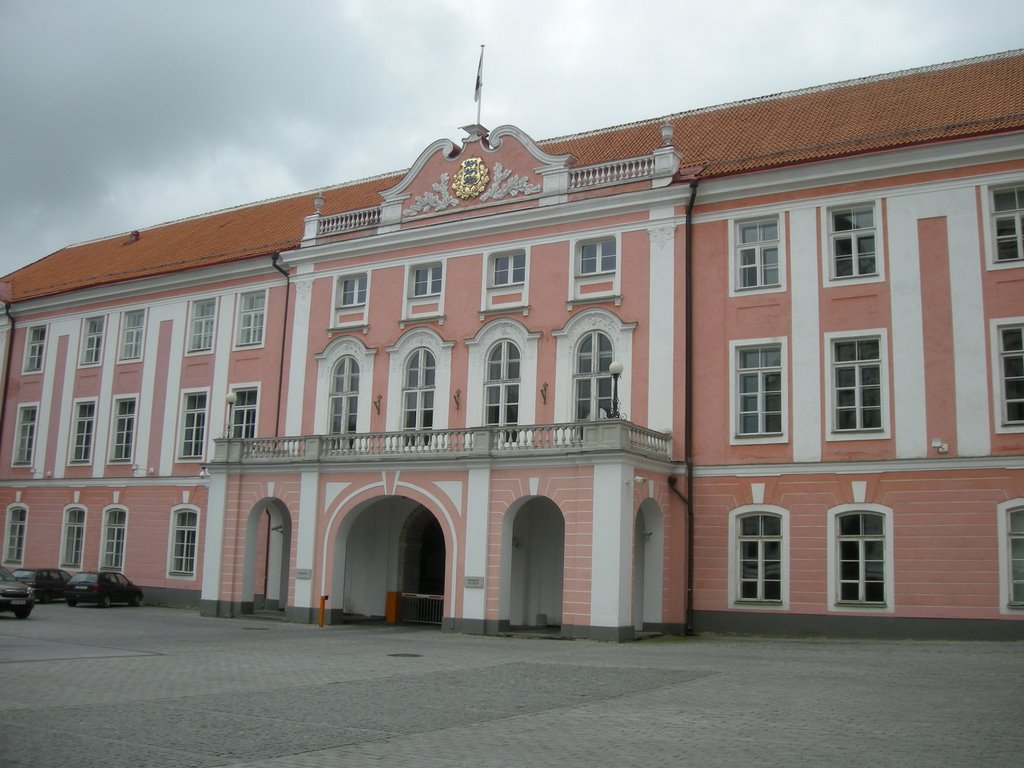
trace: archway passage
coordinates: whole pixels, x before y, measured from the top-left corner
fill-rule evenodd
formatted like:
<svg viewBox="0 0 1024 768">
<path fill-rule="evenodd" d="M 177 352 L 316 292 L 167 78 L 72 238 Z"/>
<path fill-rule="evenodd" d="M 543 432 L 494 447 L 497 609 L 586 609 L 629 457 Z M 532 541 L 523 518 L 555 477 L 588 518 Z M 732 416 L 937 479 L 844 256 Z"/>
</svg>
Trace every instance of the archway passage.
<svg viewBox="0 0 1024 768">
<path fill-rule="evenodd" d="M 529 499 L 515 512 L 511 527 L 509 595 L 509 623 L 511 628 L 559 628 L 562 622 L 565 525 L 563 515 L 554 501 L 545 497 L 534 497 Z"/>
<path fill-rule="evenodd" d="M 292 522 L 288 508 L 278 499 L 268 498 L 260 501 L 250 510 L 245 529 L 245 537 L 241 611 L 243 615 L 259 611 L 267 611 L 284 614 L 288 603 Z"/>
</svg>

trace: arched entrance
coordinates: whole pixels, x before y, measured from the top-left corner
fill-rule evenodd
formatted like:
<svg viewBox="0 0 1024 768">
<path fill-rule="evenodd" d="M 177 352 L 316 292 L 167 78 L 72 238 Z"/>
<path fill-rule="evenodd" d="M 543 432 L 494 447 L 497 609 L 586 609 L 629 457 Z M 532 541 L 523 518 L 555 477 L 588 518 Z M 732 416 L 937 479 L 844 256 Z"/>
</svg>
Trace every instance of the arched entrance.
<svg viewBox="0 0 1024 768">
<path fill-rule="evenodd" d="M 558 627 L 562 622 L 565 521 L 556 503 L 547 497 L 530 497 L 514 504 L 506 515 L 503 526 L 503 554 L 502 583 L 507 586 L 503 589 L 500 609 L 511 627 Z"/>
<path fill-rule="evenodd" d="M 654 500 L 646 499 L 641 505 L 635 517 L 634 531 L 633 585 L 632 606 L 633 626 L 636 631 L 652 630 L 662 622 L 662 583 L 664 543 L 662 512 Z"/>
<path fill-rule="evenodd" d="M 253 506 L 247 518 L 245 529 L 245 554 L 243 570 L 241 609 L 243 615 L 262 610 L 285 612 L 288 601 L 290 556 L 292 532 L 292 519 L 287 507 L 277 498 L 265 498 Z"/>
</svg>

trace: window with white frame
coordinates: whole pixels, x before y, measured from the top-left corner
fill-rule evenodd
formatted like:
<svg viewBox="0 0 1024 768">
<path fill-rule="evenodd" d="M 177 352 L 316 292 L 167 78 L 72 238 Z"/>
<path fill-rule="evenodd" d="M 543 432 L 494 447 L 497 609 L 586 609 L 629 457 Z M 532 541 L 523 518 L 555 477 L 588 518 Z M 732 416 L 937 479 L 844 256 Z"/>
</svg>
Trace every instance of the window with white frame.
<svg viewBox="0 0 1024 768">
<path fill-rule="evenodd" d="M 336 300 L 336 309 L 349 309 L 365 306 L 367 297 L 368 276 L 365 272 L 361 274 L 344 276 L 339 278 Z"/>
<path fill-rule="evenodd" d="M 5 535 L 4 561 L 8 563 L 19 564 L 23 562 L 25 539 L 27 524 L 27 510 L 21 506 L 8 509 Z"/>
<path fill-rule="evenodd" d="M 80 362 L 82 366 L 97 365 L 101 362 L 103 339 L 105 324 L 105 316 L 86 318 L 84 322 Z"/>
<path fill-rule="evenodd" d="M 434 407 L 436 362 L 434 356 L 428 349 L 421 347 L 413 351 L 406 360 L 404 383 L 402 396 L 403 410 L 402 429 L 410 431 L 432 430 Z"/>
<path fill-rule="evenodd" d="M 410 274 L 410 297 L 415 298 L 421 298 L 431 296 L 439 296 L 442 290 L 443 270 L 442 264 L 437 263 L 424 265 L 413 267 Z"/>
<path fill-rule="evenodd" d="M 13 458 L 13 465 L 31 465 L 33 458 L 37 419 L 38 410 L 37 405 L 19 407 L 15 447 Z"/>
<path fill-rule="evenodd" d="M 113 570 L 118 571 L 122 570 L 124 557 L 127 515 L 127 510 L 114 508 L 106 511 L 103 532 L 103 550 L 101 560 L 101 567 L 106 570 Z"/>
<path fill-rule="evenodd" d="M 994 229 L 996 242 L 995 259 L 997 263 L 1016 262 L 1024 260 L 1024 185 L 1013 188 L 997 190 L 993 192 Z"/>
<path fill-rule="evenodd" d="M 521 354 L 519 349 L 511 340 L 502 340 L 493 346 L 487 358 L 484 400 L 485 408 L 484 421 L 485 425 L 515 425 L 519 423 L 520 373 Z"/>
<path fill-rule="evenodd" d="M 577 246 L 577 275 L 584 276 L 616 272 L 617 265 L 617 245 L 615 237 L 608 237 L 597 240 L 580 242 Z"/>
<path fill-rule="evenodd" d="M 75 404 L 74 420 L 72 429 L 73 435 L 72 453 L 70 459 L 72 463 L 87 463 L 92 460 L 95 423 L 96 402 L 92 401 L 81 401 Z"/>
<path fill-rule="evenodd" d="M 737 536 L 738 556 L 736 562 L 738 567 L 737 582 L 737 599 L 747 601 L 777 602 L 782 600 L 782 519 L 779 515 L 763 513 L 749 513 L 737 518 Z"/>
<path fill-rule="evenodd" d="M 849 431 L 878 430 L 883 429 L 882 364 L 882 349 L 879 337 L 834 339 L 832 343 L 832 390 L 833 430 L 837 432 Z"/>
<path fill-rule="evenodd" d="M 37 372 L 42 370 L 45 354 L 45 350 L 47 330 L 46 326 L 35 326 L 28 329 L 27 336 L 23 369 L 25 373 Z"/>
<path fill-rule="evenodd" d="M 736 224 L 736 289 L 741 290 L 774 287 L 780 286 L 779 235 L 779 223 L 777 215 L 760 219 L 740 222 Z"/>
<path fill-rule="evenodd" d="M 256 388 L 242 388 L 233 390 L 237 398 L 231 410 L 230 438 L 237 439 L 254 438 L 256 434 L 257 406 L 258 392 Z"/>
<path fill-rule="evenodd" d="M 127 462 L 132 461 L 136 422 L 136 398 L 119 398 L 114 401 L 112 438 L 110 460 L 114 462 Z"/>
<path fill-rule="evenodd" d="M 1020 606 L 1024 605 L 1024 509 L 1017 509 L 1009 512 L 1008 519 L 1009 578 L 1010 582 L 1009 595 L 1011 604 Z"/>
<path fill-rule="evenodd" d="M 736 349 L 736 435 L 743 436 L 780 435 L 783 431 L 783 388 L 782 353 L 781 345 L 774 344 L 754 347 L 741 347 Z"/>
<path fill-rule="evenodd" d="M 522 250 L 499 253 L 490 256 L 490 287 L 504 287 L 524 284 L 526 277 L 526 253 Z"/>
<path fill-rule="evenodd" d="M 613 388 L 610 367 L 613 360 L 613 349 L 611 340 L 604 332 L 593 330 L 584 334 L 577 344 L 575 356 L 574 388 L 575 418 L 579 420 L 606 418 L 612 411 L 612 402 Z"/>
<path fill-rule="evenodd" d="M 216 310 L 216 300 L 211 298 L 192 301 L 191 306 L 191 314 L 189 326 L 188 352 L 202 352 L 211 351 L 213 347 Z"/>
<path fill-rule="evenodd" d="M 876 248 L 876 236 L 875 209 L 873 204 L 868 204 L 829 209 L 829 234 L 831 261 L 831 274 L 834 279 L 853 278 L 878 275 L 878 266 Z"/>
<path fill-rule="evenodd" d="M 837 600 L 841 603 L 872 604 L 884 604 L 886 599 L 885 517 L 881 514 L 872 512 L 850 512 L 838 515 L 836 522 L 838 572 L 836 581 L 838 589 Z"/>
<path fill-rule="evenodd" d="M 266 293 L 261 291 L 241 294 L 239 302 L 237 346 L 253 346 L 262 344 L 264 329 Z"/>
<path fill-rule="evenodd" d="M 1024 324 L 999 328 L 1000 377 L 1002 386 L 1002 421 L 1005 426 L 1024 426 Z"/>
<path fill-rule="evenodd" d="M 180 457 L 187 459 L 203 458 L 205 449 L 207 410 L 207 394 L 203 392 L 186 393 L 183 399 L 181 444 Z"/>
<path fill-rule="evenodd" d="M 347 355 L 340 358 L 334 366 L 330 389 L 329 430 L 331 434 L 350 434 L 357 431 L 359 377 L 359 365 L 354 357 Z"/>
<path fill-rule="evenodd" d="M 124 312 L 122 316 L 122 322 L 121 339 L 119 359 L 123 361 L 140 360 L 142 356 L 145 319 L 145 310 L 138 309 Z"/>
<path fill-rule="evenodd" d="M 198 513 L 191 509 L 180 509 L 172 512 L 171 533 L 171 554 L 169 571 L 171 575 L 190 576 L 195 574 L 198 526 Z"/>
<path fill-rule="evenodd" d="M 70 508 L 65 511 L 62 537 L 61 566 L 68 568 L 80 568 L 82 564 L 82 557 L 86 516 L 85 510 L 81 508 Z"/>
</svg>

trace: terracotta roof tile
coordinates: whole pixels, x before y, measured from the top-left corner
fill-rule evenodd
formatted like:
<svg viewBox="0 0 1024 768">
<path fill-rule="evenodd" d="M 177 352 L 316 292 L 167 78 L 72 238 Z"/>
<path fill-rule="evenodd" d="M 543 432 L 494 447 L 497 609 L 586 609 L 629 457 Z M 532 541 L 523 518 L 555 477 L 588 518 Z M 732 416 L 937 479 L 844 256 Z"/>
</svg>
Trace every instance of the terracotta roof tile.
<svg viewBox="0 0 1024 768">
<path fill-rule="evenodd" d="M 650 154 L 661 143 L 660 126 L 667 121 L 674 126 L 673 144 L 682 152 L 684 165 L 705 165 L 704 177 L 729 175 L 909 145 L 1024 129 L 1024 49 L 980 58 L 839 83 L 691 111 L 539 142 L 551 154 L 572 154 L 579 166 Z M 313 191 L 172 222 L 141 231 L 139 240 L 126 245 L 126 234 L 65 248 L 6 277 L 16 301 L 82 288 L 166 273 L 185 268 L 220 264 L 274 253 L 298 246 L 304 217 L 312 211 Z M 394 186 L 404 173 L 397 172 L 322 190 L 325 214 L 375 206 L 381 202 L 380 192 Z"/>
</svg>

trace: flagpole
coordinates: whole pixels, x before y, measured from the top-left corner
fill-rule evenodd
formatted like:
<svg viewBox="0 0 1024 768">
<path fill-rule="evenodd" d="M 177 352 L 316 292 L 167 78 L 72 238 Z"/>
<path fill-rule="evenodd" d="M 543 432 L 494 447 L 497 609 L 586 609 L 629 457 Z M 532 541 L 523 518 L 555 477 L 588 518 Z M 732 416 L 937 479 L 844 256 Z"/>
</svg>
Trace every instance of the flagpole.
<svg viewBox="0 0 1024 768">
<path fill-rule="evenodd" d="M 484 49 L 485 45 L 480 45 L 481 49 L 475 88 L 475 93 L 474 98 L 478 105 L 477 124 L 481 125 L 482 91 L 482 87 L 483 83 L 482 78 L 482 73 Z"/>
</svg>

